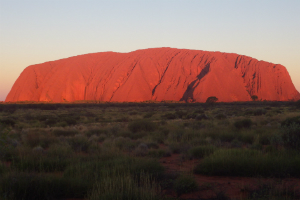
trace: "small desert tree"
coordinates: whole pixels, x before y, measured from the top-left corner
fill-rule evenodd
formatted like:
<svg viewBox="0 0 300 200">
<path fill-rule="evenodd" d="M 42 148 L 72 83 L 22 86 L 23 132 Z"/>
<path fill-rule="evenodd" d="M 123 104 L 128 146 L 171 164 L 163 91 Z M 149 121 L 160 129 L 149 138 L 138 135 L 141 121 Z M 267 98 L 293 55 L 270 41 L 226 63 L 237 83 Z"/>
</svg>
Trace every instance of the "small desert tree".
<svg viewBox="0 0 300 200">
<path fill-rule="evenodd" d="M 212 97 L 208 97 L 206 101 L 206 103 L 214 103 L 218 101 L 218 98 L 214 96 L 210 96 Z"/>
<path fill-rule="evenodd" d="M 252 95 L 251 98 L 254 102 L 255 101 L 258 99 L 258 96 L 256 95 Z"/>
</svg>

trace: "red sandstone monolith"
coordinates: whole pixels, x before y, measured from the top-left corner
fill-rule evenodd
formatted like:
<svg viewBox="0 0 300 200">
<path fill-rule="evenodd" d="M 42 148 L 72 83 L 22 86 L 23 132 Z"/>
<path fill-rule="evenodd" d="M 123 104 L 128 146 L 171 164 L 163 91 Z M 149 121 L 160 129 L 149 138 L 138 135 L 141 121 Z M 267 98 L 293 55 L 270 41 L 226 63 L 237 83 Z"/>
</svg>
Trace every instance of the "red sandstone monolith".
<svg viewBox="0 0 300 200">
<path fill-rule="evenodd" d="M 257 95 L 259 100 L 283 101 L 300 99 L 300 94 L 295 88 L 285 67 L 281 65 L 261 61 L 242 55 L 217 52 L 168 48 L 154 48 L 125 53 L 108 52 L 87 54 L 30 66 L 25 69 L 16 81 L 7 97 L 6 102 L 28 101 L 49 102 L 70 102 L 80 100 L 91 100 L 117 102 L 123 102 L 160 101 L 167 100 L 205 102 L 208 97 L 215 96 L 222 102 L 243 101 L 251 101 L 251 95 Z"/>
</svg>

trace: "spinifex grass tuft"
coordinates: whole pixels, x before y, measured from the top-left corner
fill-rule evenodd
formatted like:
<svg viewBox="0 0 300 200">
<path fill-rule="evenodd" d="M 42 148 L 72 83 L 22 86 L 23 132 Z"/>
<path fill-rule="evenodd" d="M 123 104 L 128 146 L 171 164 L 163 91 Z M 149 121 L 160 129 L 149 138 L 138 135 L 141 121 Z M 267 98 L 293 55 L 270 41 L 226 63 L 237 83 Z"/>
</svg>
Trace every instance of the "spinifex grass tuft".
<svg viewBox="0 0 300 200">
<path fill-rule="evenodd" d="M 137 175 L 132 175 L 129 171 L 126 173 L 119 173 L 116 171 L 105 174 L 101 179 L 99 179 L 96 183 L 92 191 L 89 196 L 88 200 L 122 200 L 126 199 L 135 200 L 157 200 L 161 199 L 161 190 L 159 186 L 153 178 L 148 174 L 143 172 Z"/>
</svg>

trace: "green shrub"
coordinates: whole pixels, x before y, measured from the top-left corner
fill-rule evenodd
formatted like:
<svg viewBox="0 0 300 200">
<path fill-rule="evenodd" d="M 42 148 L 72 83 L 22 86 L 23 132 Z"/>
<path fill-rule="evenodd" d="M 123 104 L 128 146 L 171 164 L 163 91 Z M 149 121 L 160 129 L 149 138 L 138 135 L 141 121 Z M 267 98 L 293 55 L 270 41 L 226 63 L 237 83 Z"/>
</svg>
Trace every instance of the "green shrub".
<svg viewBox="0 0 300 200">
<path fill-rule="evenodd" d="M 186 175 L 181 175 L 175 180 L 174 184 L 174 188 L 178 196 L 182 196 L 180 195 L 190 193 L 198 190 L 198 185 L 194 177 Z"/>
<path fill-rule="evenodd" d="M 244 131 L 242 132 L 237 135 L 237 139 L 244 143 L 251 144 L 253 143 L 255 138 L 255 134 L 252 132 L 248 131 Z"/>
<path fill-rule="evenodd" d="M 142 117 L 145 118 L 150 118 L 155 114 L 153 112 L 149 112 L 147 113 Z"/>
<path fill-rule="evenodd" d="M 236 148 L 241 148 L 243 144 L 242 142 L 237 139 L 234 139 L 231 143 L 231 147 Z"/>
<path fill-rule="evenodd" d="M 207 115 L 205 114 L 197 114 L 195 118 L 197 120 L 203 120 L 208 119 Z"/>
<path fill-rule="evenodd" d="M 50 144 L 56 143 L 58 139 L 49 133 L 41 130 L 32 130 L 28 132 L 23 134 L 22 137 L 22 141 L 27 145 L 33 148 L 33 147 L 40 146 L 44 148 L 48 148 Z"/>
<path fill-rule="evenodd" d="M 254 116 L 258 116 L 263 115 L 267 113 L 267 110 L 266 109 L 262 109 L 261 108 L 253 110 L 253 114 Z"/>
<path fill-rule="evenodd" d="M 6 127 L 7 126 L 9 126 L 14 127 L 14 126 L 16 123 L 15 119 L 11 118 L 4 118 L 0 119 L 0 124 L 1 124 Z"/>
<path fill-rule="evenodd" d="M 300 108 L 300 100 L 299 100 L 295 102 L 296 107 L 299 108 Z"/>
<path fill-rule="evenodd" d="M 148 152 L 148 156 L 156 158 L 168 157 L 171 156 L 171 152 L 161 149 L 155 149 L 153 150 L 149 150 Z"/>
<path fill-rule="evenodd" d="M 206 101 L 206 103 L 212 104 L 218 101 L 218 98 L 214 96 L 210 96 L 212 97 L 208 97 Z"/>
<path fill-rule="evenodd" d="M 47 150 L 47 155 L 51 157 L 57 157 L 63 159 L 69 158 L 73 156 L 73 151 L 70 145 L 66 144 L 52 144 L 52 146 L 51 144 Z"/>
<path fill-rule="evenodd" d="M 73 136 L 79 133 L 79 131 L 75 129 L 71 129 L 59 128 L 55 128 L 52 133 L 56 136 L 58 137 L 59 136 Z"/>
<path fill-rule="evenodd" d="M 146 158 L 144 159 L 139 158 L 135 160 L 134 161 L 130 167 L 132 173 L 140 175 L 138 174 L 141 174 L 143 172 L 148 174 L 152 176 L 153 177 L 158 178 L 162 176 L 164 172 L 164 168 L 157 160 L 153 159 L 148 159 Z"/>
<path fill-rule="evenodd" d="M 80 119 L 80 115 L 77 113 L 67 113 L 69 114 L 65 114 L 59 115 L 59 117 L 60 121 L 65 122 L 67 126 L 76 125 L 77 123 L 77 119 L 78 121 Z"/>
<path fill-rule="evenodd" d="M 3 165 L 1 161 L 0 163 L 0 176 L 2 176 L 6 170 L 6 168 L 4 164 Z"/>
<path fill-rule="evenodd" d="M 17 153 L 16 149 L 13 146 L 9 145 L 0 145 L 0 160 L 5 161 L 12 161 L 13 157 L 16 157 Z"/>
<path fill-rule="evenodd" d="M 174 142 L 180 142 L 185 132 L 184 129 L 180 128 L 178 128 L 176 129 L 171 131 L 168 135 L 168 140 Z"/>
<path fill-rule="evenodd" d="M 215 115 L 215 118 L 220 120 L 225 119 L 228 117 L 224 114 L 222 113 L 218 113 L 220 114 Z"/>
<path fill-rule="evenodd" d="M 293 124 L 295 124 L 300 125 L 300 116 L 295 116 L 297 117 L 292 117 L 288 118 L 281 122 L 281 126 L 283 127 L 287 127 Z"/>
<path fill-rule="evenodd" d="M 113 140 L 113 143 L 115 147 L 116 147 L 120 150 L 127 151 L 131 151 L 135 149 L 137 145 L 137 142 L 134 141 L 129 138 L 119 137 L 118 137 Z"/>
<path fill-rule="evenodd" d="M 186 119 L 195 119 L 197 115 L 197 113 L 196 113 L 192 112 L 194 113 L 189 113 L 186 115 Z"/>
<path fill-rule="evenodd" d="M 68 141 L 73 150 L 79 152 L 87 152 L 90 144 L 90 142 L 89 142 L 87 137 L 86 136 L 81 134 L 78 134 L 73 137 L 69 138 Z"/>
<path fill-rule="evenodd" d="M 199 114 L 204 114 L 205 112 L 203 109 L 199 108 L 198 109 L 194 109 L 196 110 L 192 113 Z"/>
<path fill-rule="evenodd" d="M 177 118 L 181 118 L 181 119 L 185 117 L 186 117 L 187 113 L 188 112 L 184 111 L 179 110 L 175 112 L 175 115 L 179 117 Z"/>
<path fill-rule="evenodd" d="M 51 199 L 80 198 L 84 198 L 89 190 L 89 186 L 85 183 L 79 180 L 71 179 L 67 179 L 61 178 L 55 175 L 40 174 L 26 173 L 15 173 L 1 178 L 0 183 L 1 186 L 0 191 L 1 195 L 6 196 L 13 200 L 32 200 Z"/>
<path fill-rule="evenodd" d="M 191 123 L 191 128 L 194 130 L 198 130 L 204 128 L 205 128 L 205 126 L 202 122 L 198 121 L 195 121 Z"/>
<path fill-rule="evenodd" d="M 148 146 L 146 144 L 142 143 L 141 144 L 140 143 L 136 149 L 135 148 L 134 154 L 137 156 L 146 156 L 148 153 Z"/>
<path fill-rule="evenodd" d="M 21 156 L 17 157 L 12 160 L 11 167 L 16 170 L 26 172 L 26 171 L 31 172 L 51 172 L 64 171 L 64 170 L 70 163 L 70 159 L 63 157 L 47 156 L 45 153 L 41 152 L 32 152 L 32 154 L 28 154 Z"/>
<path fill-rule="evenodd" d="M 89 195 L 88 199 L 91 200 L 100 200 L 98 199 L 105 200 L 139 200 L 143 199 L 144 200 L 157 200 L 161 199 L 160 196 L 160 189 L 159 185 L 155 182 L 149 174 L 143 173 L 138 176 L 134 176 L 129 173 L 124 173 L 126 174 L 121 174 L 107 175 L 97 182 Z"/>
<path fill-rule="evenodd" d="M 139 120 L 133 121 L 128 124 L 128 129 L 134 133 L 142 131 L 145 131 L 150 132 L 155 130 L 156 128 L 156 124 L 151 121 L 143 119 L 144 120 Z"/>
<path fill-rule="evenodd" d="M 282 127 L 283 136 L 282 136 L 285 148 L 291 149 L 300 150 L 300 124 L 293 123 L 288 126 L 286 126 Z"/>
<path fill-rule="evenodd" d="M 136 111 L 131 111 L 127 113 L 130 115 L 137 115 L 139 113 Z"/>
<path fill-rule="evenodd" d="M 300 175 L 299 166 L 300 168 L 300 155 L 289 152 L 282 151 L 275 153 L 263 153 L 257 150 L 239 149 L 222 149 L 215 152 L 209 156 L 204 158 L 201 163 L 196 166 L 194 170 L 195 174 L 199 174 L 221 176 L 252 176 L 275 177 L 299 177 Z"/>
<path fill-rule="evenodd" d="M 189 154 L 192 158 L 196 158 L 199 159 L 209 155 L 213 153 L 216 149 L 216 147 L 212 145 L 207 145 L 205 146 L 200 146 L 194 147 L 189 150 Z"/>
<path fill-rule="evenodd" d="M 157 160 L 146 158 L 135 158 L 124 156 L 120 156 L 108 154 L 106 155 L 101 155 L 96 159 L 84 162 L 80 162 L 69 166 L 65 171 L 64 176 L 70 178 L 76 178 L 80 179 L 84 181 L 92 181 L 102 177 L 103 173 L 116 172 L 122 174 L 129 172 L 134 175 L 138 175 L 142 173 L 146 173 L 152 176 L 157 178 L 161 176 L 164 172 L 164 168 Z"/>
<path fill-rule="evenodd" d="M 160 144 L 163 144 L 165 141 L 167 136 L 166 135 L 163 131 L 156 130 L 156 131 L 150 133 L 150 135 L 149 135 L 151 140 Z"/>
<path fill-rule="evenodd" d="M 108 134 L 108 130 L 103 128 L 92 128 L 86 131 L 86 133 L 87 136 L 97 135 L 104 134 Z"/>
<path fill-rule="evenodd" d="M 148 134 L 147 132 L 143 130 L 144 131 L 134 132 L 136 133 L 126 130 L 122 130 L 116 135 L 123 137 L 129 138 L 133 140 L 136 140 L 142 138 Z"/>
<path fill-rule="evenodd" d="M 168 120 L 173 119 L 177 119 L 178 115 L 177 117 L 176 113 L 165 113 L 167 114 L 163 114 L 162 117 L 164 119 L 170 119 Z"/>
<path fill-rule="evenodd" d="M 249 128 L 251 127 L 253 123 L 251 119 L 241 119 L 243 120 L 239 120 L 234 122 L 234 126 L 239 129 L 245 128 Z"/>
<path fill-rule="evenodd" d="M 231 142 L 238 137 L 238 134 L 233 131 L 229 130 L 225 130 L 221 132 L 220 133 L 217 137 L 222 141 L 220 142 Z"/>
<path fill-rule="evenodd" d="M 187 143 L 179 143 L 175 142 L 170 144 L 169 143 L 169 147 L 170 151 L 174 154 L 187 153 L 188 153 L 189 149 L 190 149 L 191 145 Z"/>
</svg>

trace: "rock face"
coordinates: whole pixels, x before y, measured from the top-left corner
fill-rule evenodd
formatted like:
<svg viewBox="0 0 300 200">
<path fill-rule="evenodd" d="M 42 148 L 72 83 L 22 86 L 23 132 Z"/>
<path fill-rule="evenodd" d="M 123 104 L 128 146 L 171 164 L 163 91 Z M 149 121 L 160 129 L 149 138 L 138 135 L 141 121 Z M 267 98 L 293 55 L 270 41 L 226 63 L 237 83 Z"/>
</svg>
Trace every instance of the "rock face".
<svg viewBox="0 0 300 200">
<path fill-rule="evenodd" d="M 117 102 L 130 102 L 151 100 L 156 101 L 168 100 L 205 102 L 208 97 L 215 96 L 221 101 L 225 102 L 240 101 L 251 101 L 251 95 L 258 95 L 257 99 L 283 101 L 300 99 L 300 94 L 295 88 L 287 71 L 284 66 L 256 60 L 250 57 L 234 54 L 193 50 L 166 48 L 154 48 L 125 53 L 106 52 L 89 54 L 77 56 L 30 66 L 25 69 L 16 81 L 7 97 L 6 102 L 28 101 L 69 102 L 80 100 L 91 100 Z"/>
</svg>

